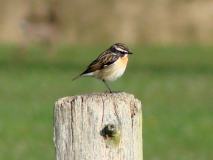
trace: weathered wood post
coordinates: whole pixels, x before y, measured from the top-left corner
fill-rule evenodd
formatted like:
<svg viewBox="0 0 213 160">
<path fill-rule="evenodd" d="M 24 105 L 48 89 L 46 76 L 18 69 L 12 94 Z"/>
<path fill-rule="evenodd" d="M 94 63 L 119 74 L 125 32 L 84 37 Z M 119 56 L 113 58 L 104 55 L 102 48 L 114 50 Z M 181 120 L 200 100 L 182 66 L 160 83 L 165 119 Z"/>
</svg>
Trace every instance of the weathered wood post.
<svg viewBox="0 0 213 160">
<path fill-rule="evenodd" d="M 83 95 L 62 98 L 57 101 L 55 105 L 54 116 L 54 140 L 57 160 L 143 160 L 142 145 L 142 123 L 141 102 L 132 95 L 123 92 L 121 93 L 102 93 Z"/>
</svg>

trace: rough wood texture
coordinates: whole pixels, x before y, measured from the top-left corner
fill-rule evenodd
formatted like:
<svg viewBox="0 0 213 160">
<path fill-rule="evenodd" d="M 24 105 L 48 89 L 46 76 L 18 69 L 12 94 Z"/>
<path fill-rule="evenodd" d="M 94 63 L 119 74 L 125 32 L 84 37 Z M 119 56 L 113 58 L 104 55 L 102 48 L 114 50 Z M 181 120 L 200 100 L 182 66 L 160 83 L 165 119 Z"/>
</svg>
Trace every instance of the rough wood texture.
<svg viewBox="0 0 213 160">
<path fill-rule="evenodd" d="M 142 160 L 142 123 L 141 102 L 132 95 L 123 92 L 121 93 L 102 93 L 83 95 L 62 98 L 57 101 L 55 105 L 54 116 L 54 140 L 57 160 Z"/>
</svg>

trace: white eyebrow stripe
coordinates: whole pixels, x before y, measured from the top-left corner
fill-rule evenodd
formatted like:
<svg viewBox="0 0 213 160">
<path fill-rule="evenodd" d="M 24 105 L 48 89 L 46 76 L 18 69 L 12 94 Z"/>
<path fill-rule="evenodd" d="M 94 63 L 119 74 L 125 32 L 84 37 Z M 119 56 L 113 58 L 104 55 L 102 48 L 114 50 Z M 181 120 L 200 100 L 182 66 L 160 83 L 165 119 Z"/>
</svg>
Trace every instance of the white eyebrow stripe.
<svg viewBox="0 0 213 160">
<path fill-rule="evenodd" d="M 123 52 L 127 52 L 125 53 L 129 52 L 127 51 L 116 46 L 115 45 L 116 50 Z"/>
</svg>

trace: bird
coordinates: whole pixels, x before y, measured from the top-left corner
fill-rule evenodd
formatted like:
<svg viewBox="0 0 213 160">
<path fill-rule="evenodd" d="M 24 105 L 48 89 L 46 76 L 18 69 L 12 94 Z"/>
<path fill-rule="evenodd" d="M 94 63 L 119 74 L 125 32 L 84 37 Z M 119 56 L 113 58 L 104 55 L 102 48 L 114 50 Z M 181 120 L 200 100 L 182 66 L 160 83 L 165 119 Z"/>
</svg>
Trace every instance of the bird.
<svg viewBox="0 0 213 160">
<path fill-rule="evenodd" d="M 133 54 L 129 49 L 124 43 L 116 43 L 112 45 L 98 56 L 95 60 L 91 62 L 83 72 L 77 76 L 72 79 L 75 80 L 81 77 L 84 77 L 89 76 L 94 77 L 104 82 L 110 93 L 112 93 L 112 91 L 107 82 L 108 81 L 113 81 L 122 76 L 124 73 L 127 66 L 128 60 L 128 56 L 129 54 Z"/>
</svg>

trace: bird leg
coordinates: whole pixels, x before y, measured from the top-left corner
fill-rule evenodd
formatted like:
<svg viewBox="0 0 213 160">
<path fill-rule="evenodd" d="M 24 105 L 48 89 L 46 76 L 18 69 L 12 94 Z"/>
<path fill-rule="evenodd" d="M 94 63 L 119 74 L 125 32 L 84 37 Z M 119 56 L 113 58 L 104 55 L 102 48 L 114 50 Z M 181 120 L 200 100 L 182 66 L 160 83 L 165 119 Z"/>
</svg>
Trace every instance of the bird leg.
<svg viewBox="0 0 213 160">
<path fill-rule="evenodd" d="M 111 94 L 112 92 L 112 91 L 109 86 L 105 80 L 102 80 L 108 89 Z"/>
</svg>

